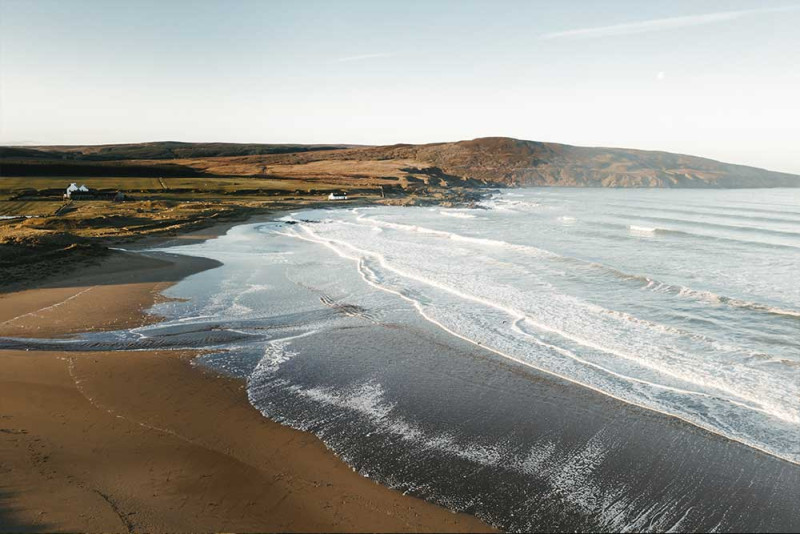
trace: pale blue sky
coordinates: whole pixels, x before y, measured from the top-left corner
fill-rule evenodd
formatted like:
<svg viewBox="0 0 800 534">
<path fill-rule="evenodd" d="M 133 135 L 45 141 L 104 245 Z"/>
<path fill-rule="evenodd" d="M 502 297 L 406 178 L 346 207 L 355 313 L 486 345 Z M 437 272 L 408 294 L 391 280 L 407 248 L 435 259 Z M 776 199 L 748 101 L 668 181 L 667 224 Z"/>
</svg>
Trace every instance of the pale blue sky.
<svg viewBox="0 0 800 534">
<path fill-rule="evenodd" d="M 800 174 L 800 1 L 582 2 L 430 2 L 128 1 L 0 0 L 0 144 L 73 144 L 151 141 L 156 140 L 383 144 L 387 143 L 448 141 L 494 135 L 595 146 L 616 146 L 674 151 Z"/>
</svg>

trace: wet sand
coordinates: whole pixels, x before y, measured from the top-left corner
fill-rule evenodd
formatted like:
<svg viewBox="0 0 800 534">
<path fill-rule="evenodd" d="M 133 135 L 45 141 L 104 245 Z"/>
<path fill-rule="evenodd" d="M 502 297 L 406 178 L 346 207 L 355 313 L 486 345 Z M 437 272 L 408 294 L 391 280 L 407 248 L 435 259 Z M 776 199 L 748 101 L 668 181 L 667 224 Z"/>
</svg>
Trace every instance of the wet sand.
<svg viewBox="0 0 800 534">
<path fill-rule="evenodd" d="M 312 435 L 266 420 L 248 403 L 242 382 L 191 365 L 192 353 L 175 351 L 127 352 L 45 352 L 0 350 L 0 531 L 491 531 L 475 517 L 455 513 L 384 487 L 355 473 Z M 53 277 L 43 287 L 0 295 L 0 336 L 47 337 L 101 329 L 129 328 L 154 320 L 141 313 L 171 284 L 189 274 L 215 265 L 209 260 L 162 255 L 156 258 L 117 252 L 95 265 L 61 278 Z"/>
<path fill-rule="evenodd" d="M 369 466 L 369 475 L 386 481 L 399 470 L 426 490 L 415 494 L 473 513 L 511 530 L 588 531 L 644 530 L 733 531 L 795 531 L 800 517 L 795 502 L 800 475 L 798 467 L 665 415 L 632 406 L 571 383 L 506 362 L 473 345 L 422 327 L 369 324 L 363 328 L 329 332 L 319 350 L 307 350 L 283 366 L 281 376 L 301 387 L 317 387 L 319 380 L 366 382 L 377 375 L 397 415 L 436 412 L 434 420 L 457 426 L 469 443 L 502 443 L 499 455 L 519 453 L 525 468 L 519 472 L 488 464 L 476 471 L 475 462 L 405 442 L 399 449 L 391 432 L 385 436 L 334 407 L 325 409 L 285 389 L 258 383 L 261 406 L 274 405 L 280 421 L 312 421 L 327 443 L 356 466 Z M 96 338 L 70 352 L 52 352 L 53 344 L 39 343 L 40 351 L 25 351 L 10 343 L 0 356 L 0 531 L 477 531 L 489 528 L 473 517 L 454 513 L 386 488 L 354 473 L 311 434 L 289 429 L 262 417 L 248 402 L 241 382 L 189 363 L 194 351 L 89 352 Z M 51 279 L 38 289 L 0 295 L 0 336 L 55 337 L 96 329 L 131 328 L 155 319 L 141 314 L 172 282 L 215 264 L 210 259 L 116 253 L 102 263 L 65 277 Z M 175 242 L 193 242 L 213 237 L 218 232 L 208 229 Z M 403 358 L 387 358 L 388 347 L 402 347 Z M 436 497 L 456 495 L 467 505 Z M 477 507 L 470 499 L 476 493 L 484 497 Z"/>
</svg>

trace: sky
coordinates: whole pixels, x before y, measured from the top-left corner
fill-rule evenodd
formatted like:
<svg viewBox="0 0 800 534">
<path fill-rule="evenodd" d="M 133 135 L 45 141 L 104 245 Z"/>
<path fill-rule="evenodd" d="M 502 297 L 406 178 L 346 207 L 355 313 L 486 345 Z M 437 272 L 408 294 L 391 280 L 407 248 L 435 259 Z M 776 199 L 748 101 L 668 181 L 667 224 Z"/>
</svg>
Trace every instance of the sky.
<svg viewBox="0 0 800 534">
<path fill-rule="evenodd" d="M 800 174 L 800 1 L 538 1 L 298 1 L 0 0 L 0 144 L 95 144 L 167 140 L 281 143 L 333 143 L 378 144 L 438 142 L 497 136 L 581 145 L 665 150 Z"/>
</svg>

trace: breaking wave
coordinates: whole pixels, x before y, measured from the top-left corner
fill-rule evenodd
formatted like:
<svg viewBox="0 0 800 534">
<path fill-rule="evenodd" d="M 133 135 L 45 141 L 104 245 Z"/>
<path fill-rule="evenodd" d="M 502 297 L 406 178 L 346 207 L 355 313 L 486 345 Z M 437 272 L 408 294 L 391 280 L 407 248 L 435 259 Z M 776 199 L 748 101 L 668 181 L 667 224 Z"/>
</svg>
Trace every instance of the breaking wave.
<svg viewBox="0 0 800 534">
<path fill-rule="evenodd" d="M 544 322 L 531 312 L 473 293 L 470 286 L 456 287 L 392 264 L 382 253 L 367 249 L 339 237 L 322 235 L 307 225 L 300 225 L 301 234 L 293 233 L 286 234 L 328 247 L 342 257 L 355 261 L 366 283 L 410 301 L 424 318 L 452 335 L 481 346 L 505 358 L 576 382 L 621 400 L 680 418 L 711 431 L 793 462 L 800 461 L 792 451 L 793 427 L 800 421 L 797 409 L 786 405 L 784 396 L 792 387 L 788 384 L 772 383 L 770 390 L 755 394 L 749 381 L 741 382 L 742 377 L 733 361 L 721 347 L 705 343 L 703 350 L 710 353 L 722 350 L 720 357 L 729 362 L 724 374 L 715 376 L 710 367 L 701 377 L 691 356 L 668 346 L 655 352 L 653 346 L 644 353 L 628 352 L 614 339 L 626 330 L 625 341 L 648 343 L 648 337 L 661 336 L 672 330 L 622 314 L 571 301 L 573 309 L 586 308 L 567 323 Z M 529 340 L 522 343 L 516 334 L 487 325 L 464 323 L 465 318 L 474 316 L 475 310 L 453 316 L 453 311 L 460 309 L 460 304 L 443 304 L 451 297 L 499 312 L 509 317 L 514 330 Z M 422 227 L 368 219 L 372 224 L 472 243 L 488 241 Z M 610 327 L 623 329 L 616 333 L 610 329 L 602 342 L 590 340 L 573 327 L 584 321 L 597 323 L 593 330 L 595 336 Z M 544 364 L 536 356 L 533 360 L 524 344 L 532 341 L 555 358 Z M 687 395 L 703 400 L 705 416 L 683 407 L 695 404 L 681 399 Z M 518 247 L 502 241 L 490 240 L 491 245 Z M 496 294 L 490 286 L 478 286 Z M 442 305 L 436 294 L 443 292 Z M 774 422 L 784 420 L 785 428 Z M 431 288 L 435 294 L 428 293 L 423 287 Z M 667 338 L 660 342 L 676 343 Z"/>
</svg>

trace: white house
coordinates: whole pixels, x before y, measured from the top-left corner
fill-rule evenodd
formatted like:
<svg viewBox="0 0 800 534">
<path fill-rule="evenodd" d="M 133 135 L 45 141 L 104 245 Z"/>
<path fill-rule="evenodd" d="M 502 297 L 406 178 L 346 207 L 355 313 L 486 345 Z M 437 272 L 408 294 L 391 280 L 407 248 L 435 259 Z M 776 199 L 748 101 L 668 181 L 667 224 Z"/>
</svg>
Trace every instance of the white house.
<svg viewBox="0 0 800 534">
<path fill-rule="evenodd" d="M 71 198 L 72 193 L 77 192 L 83 192 L 88 193 L 89 189 L 84 185 L 79 186 L 75 183 L 71 183 L 64 194 L 64 198 Z"/>
<path fill-rule="evenodd" d="M 345 192 L 333 192 L 328 195 L 328 200 L 347 200 L 347 193 Z"/>
</svg>

